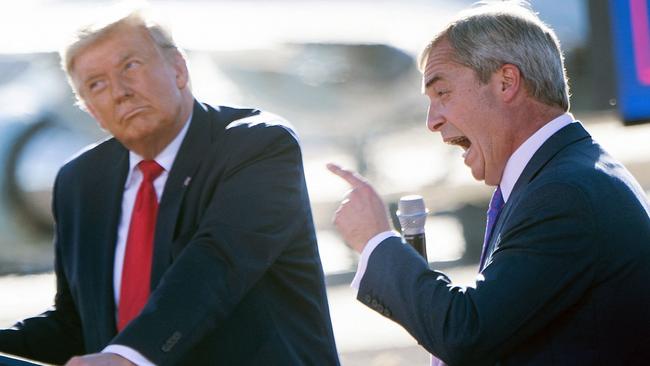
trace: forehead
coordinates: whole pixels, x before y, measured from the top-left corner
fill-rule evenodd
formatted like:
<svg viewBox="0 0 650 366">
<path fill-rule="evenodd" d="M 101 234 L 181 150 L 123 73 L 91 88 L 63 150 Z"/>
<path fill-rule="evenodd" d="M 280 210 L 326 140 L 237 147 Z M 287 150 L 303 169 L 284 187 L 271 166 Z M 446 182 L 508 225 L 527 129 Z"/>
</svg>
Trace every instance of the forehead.
<svg viewBox="0 0 650 366">
<path fill-rule="evenodd" d="M 426 61 L 425 67 L 423 73 L 423 89 L 440 80 L 446 80 L 453 72 L 458 70 L 458 68 L 463 66 L 454 61 L 454 51 L 453 49 L 446 40 L 441 40 L 429 50 Z"/>
<path fill-rule="evenodd" d="M 141 54 L 155 51 L 155 46 L 153 41 L 146 30 L 143 28 L 124 25 L 120 25 L 100 36 L 81 48 L 74 57 L 71 64 L 71 74 L 74 76 L 80 76 L 104 67 L 104 66 L 119 62 L 122 58 L 132 54 Z"/>
</svg>

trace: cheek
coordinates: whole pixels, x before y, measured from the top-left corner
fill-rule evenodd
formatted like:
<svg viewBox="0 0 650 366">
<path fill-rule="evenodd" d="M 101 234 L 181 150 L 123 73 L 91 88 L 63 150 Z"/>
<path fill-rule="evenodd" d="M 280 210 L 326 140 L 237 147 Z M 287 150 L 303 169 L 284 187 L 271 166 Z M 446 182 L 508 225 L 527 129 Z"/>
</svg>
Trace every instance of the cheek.
<svg viewBox="0 0 650 366">
<path fill-rule="evenodd" d="M 477 160 L 480 160 L 480 165 L 482 166 L 486 165 L 486 160 L 487 162 L 489 155 L 490 157 L 490 143 L 484 139 L 479 139 L 477 143 L 476 142 L 476 147 L 478 158 Z"/>
<path fill-rule="evenodd" d="M 145 84 L 145 89 L 147 93 L 151 96 L 153 96 L 161 102 L 160 107 L 169 107 L 173 100 L 178 97 L 180 92 L 176 85 L 175 79 L 170 77 L 164 77 L 168 75 L 160 75 L 157 77 L 151 78 L 149 82 Z"/>
<path fill-rule="evenodd" d="M 475 147 L 475 157 L 472 165 L 474 174 L 482 177 L 484 174 L 485 168 L 487 164 L 486 163 L 485 146 L 479 145 Z"/>
<path fill-rule="evenodd" d="M 93 101 L 85 101 L 85 107 L 88 113 L 103 127 L 105 123 L 103 122 L 107 117 L 107 107 L 101 100 L 97 98 L 93 98 Z"/>
</svg>

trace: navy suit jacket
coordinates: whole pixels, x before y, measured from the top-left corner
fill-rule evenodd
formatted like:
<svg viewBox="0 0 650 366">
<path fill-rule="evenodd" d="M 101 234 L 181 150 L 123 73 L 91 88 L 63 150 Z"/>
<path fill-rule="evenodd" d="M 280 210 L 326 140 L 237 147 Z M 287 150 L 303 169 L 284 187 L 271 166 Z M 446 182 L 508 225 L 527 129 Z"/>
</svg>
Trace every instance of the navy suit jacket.
<svg viewBox="0 0 650 366">
<path fill-rule="evenodd" d="M 113 290 L 113 267 L 117 228 L 128 163 L 128 151 L 116 140 L 111 138 L 80 154 L 61 169 L 55 182 L 53 208 L 56 224 L 56 263 L 57 291 L 54 310 L 18 323 L 13 329 L 0 332 L 0 350 L 52 363 L 64 363 L 70 356 L 100 351 L 110 343 L 130 346 L 158 365 L 334 365 L 338 362 L 308 197 L 304 180 L 300 147 L 292 130 L 278 117 L 250 109 L 214 108 L 195 102 L 191 124 L 170 172 L 160 203 L 155 235 L 150 298 L 141 314 L 120 333 L 116 332 Z"/>
<path fill-rule="evenodd" d="M 579 123 L 572 123 L 556 133 L 536 152 L 518 180 L 495 226 L 487 264 L 478 277 L 474 288 L 461 288 L 453 285 L 443 273 L 429 270 L 427 263 L 407 245 L 394 238 L 380 244 L 370 256 L 366 271 L 360 284 L 359 300 L 402 325 L 429 351 L 451 365 L 650 365 L 650 205 L 644 192 L 625 168 L 605 152 L 589 135 Z"/>
</svg>

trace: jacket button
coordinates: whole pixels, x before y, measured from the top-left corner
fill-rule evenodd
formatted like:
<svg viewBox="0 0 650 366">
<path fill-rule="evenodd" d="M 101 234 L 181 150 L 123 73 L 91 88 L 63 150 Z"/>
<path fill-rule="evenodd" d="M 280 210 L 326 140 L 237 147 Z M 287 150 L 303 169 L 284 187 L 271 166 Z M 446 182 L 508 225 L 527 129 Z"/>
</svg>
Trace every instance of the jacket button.
<svg viewBox="0 0 650 366">
<path fill-rule="evenodd" d="M 370 303 L 372 298 L 371 297 L 369 294 L 367 294 L 363 297 L 363 301 L 366 303 Z"/>
</svg>

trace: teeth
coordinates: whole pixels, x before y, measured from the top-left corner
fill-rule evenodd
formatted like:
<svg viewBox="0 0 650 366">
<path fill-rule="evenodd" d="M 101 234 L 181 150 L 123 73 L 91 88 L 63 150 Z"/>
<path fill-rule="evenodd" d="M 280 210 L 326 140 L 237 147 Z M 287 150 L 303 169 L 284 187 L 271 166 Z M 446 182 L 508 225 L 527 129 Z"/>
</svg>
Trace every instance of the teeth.
<svg viewBox="0 0 650 366">
<path fill-rule="evenodd" d="M 457 144 L 465 138 L 461 136 L 458 137 L 454 138 L 453 139 L 448 141 L 447 143 L 451 145 L 455 145 Z"/>
<path fill-rule="evenodd" d="M 452 145 L 456 145 L 461 147 L 466 150 L 470 147 L 471 143 L 465 136 L 459 136 L 454 138 L 453 138 L 447 142 L 448 144 Z"/>
</svg>

